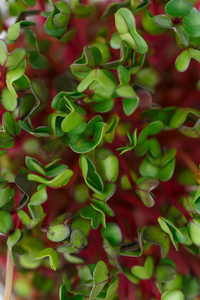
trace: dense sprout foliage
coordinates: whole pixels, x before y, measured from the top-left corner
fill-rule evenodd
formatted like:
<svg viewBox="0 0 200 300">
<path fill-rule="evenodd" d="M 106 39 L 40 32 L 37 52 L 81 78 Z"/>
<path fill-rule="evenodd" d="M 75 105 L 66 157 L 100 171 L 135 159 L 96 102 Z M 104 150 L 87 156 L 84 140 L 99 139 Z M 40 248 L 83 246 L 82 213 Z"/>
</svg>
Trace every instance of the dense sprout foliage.
<svg viewBox="0 0 200 300">
<path fill-rule="evenodd" d="M 0 44 L 0 89 L 1 105 L 0 160 L 1 166 L 0 189 L 0 258 L 6 274 L 5 299 L 10 299 L 11 289 L 15 299 L 79 299 L 142 300 L 157 299 L 167 300 L 198 299 L 200 292 L 200 260 L 199 256 L 200 242 L 200 149 L 199 145 L 200 131 L 200 65 L 200 1 L 167 0 L 154 0 L 110 2 L 38 0 L 9 0 L 3 4 L 0 20 L 1 39 Z"/>
</svg>

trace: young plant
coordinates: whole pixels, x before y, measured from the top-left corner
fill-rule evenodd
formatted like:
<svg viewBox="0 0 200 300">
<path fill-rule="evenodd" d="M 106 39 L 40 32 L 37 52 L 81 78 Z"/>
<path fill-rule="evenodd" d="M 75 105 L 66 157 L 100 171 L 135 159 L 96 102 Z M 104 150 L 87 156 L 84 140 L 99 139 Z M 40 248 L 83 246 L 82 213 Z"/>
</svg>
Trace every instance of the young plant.
<svg viewBox="0 0 200 300">
<path fill-rule="evenodd" d="M 199 71 L 200 53 L 200 2 L 180 0 L 161 1 L 153 0 L 114 2 L 108 5 L 107 1 L 94 3 L 90 1 L 9 0 L 2 5 L 7 11 L 0 16 L 0 110 L 1 117 L 0 148 L 1 175 L 0 180 L 0 257 L 5 276 L 5 300 L 13 299 L 87 299 L 91 300 L 100 299 L 116 300 L 135 299 L 180 300 L 200 299 L 199 260 L 200 234 L 200 153 L 199 149 L 200 123 L 199 97 L 200 93 Z"/>
</svg>

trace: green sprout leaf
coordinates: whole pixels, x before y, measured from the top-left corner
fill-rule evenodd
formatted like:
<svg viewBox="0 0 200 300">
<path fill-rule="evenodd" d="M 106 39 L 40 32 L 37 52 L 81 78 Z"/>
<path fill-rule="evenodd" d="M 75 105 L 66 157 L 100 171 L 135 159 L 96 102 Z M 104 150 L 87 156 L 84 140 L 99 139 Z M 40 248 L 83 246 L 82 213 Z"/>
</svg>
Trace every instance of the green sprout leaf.
<svg viewBox="0 0 200 300">
<path fill-rule="evenodd" d="M 116 150 L 121 151 L 120 155 L 121 155 L 127 152 L 132 150 L 136 147 L 137 143 L 137 130 L 136 128 L 133 134 L 133 136 L 130 136 L 132 135 L 128 132 L 127 134 L 130 142 L 128 146 L 119 148 Z"/>
<path fill-rule="evenodd" d="M 192 3 L 188 2 L 189 1 L 175 0 L 171 0 L 166 4 L 165 9 L 166 14 L 170 15 L 169 16 L 181 18 L 186 15 L 191 11 L 193 7 Z"/>
<path fill-rule="evenodd" d="M 131 268 L 131 270 L 132 274 L 142 280 L 146 280 L 151 278 L 153 274 L 153 260 L 151 256 L 148 256 L 143 267 L 141 266 L 135 266 Z"/>
<path fill-rule="evenodd" d="M 148 47 L 144 39 L 138 34 L 136 30 L 135 19 L 132 13 L 129 9 L 125 8 L 120 8 L 115 15 L 115 24 L 118 31 L 122 40 L 123 40 L 134 50 L 142 54 L 147 52 L 148 51 Z"/>
<path fill-rule="evenodd" d="M 189 49 L 182 51 L 182 52 L 177 58 L 175 64 L 176 68 L 179 72 L 183 72 L 187 70 L 189 66 L 191 58 L 195 59 L 196 61 L 200 62 L 200 51 L 196 49 L 189 48 Z"/>
<path fill-rule="evenodd" d="M 161 253 L 162 257 L 166 257 L 170 247 L 170 240 L 166 233 L 158 226 L 154 226 L 153 225 L 145 227 L 143 234 L 145 240 L 150 243 L 159 245 L 161 248 Z"/>
<path fill-rule="evenodd" d="M 106 225 L 105 214 L 101 211 L 103 210 L 97 209 L 91 205 L 89 205 L 82 208 L 80 214 L 83 218 L 92 220 L 91 221 L 91 224 L 94 229 L 97 229 L 99 227 L 100 223 L 104 226 L 102 227 L 106 227 Z"/>
<path fill-rule="evenodd" d="M 81 155 L 80 158 L 80 167 L 82 171 L 83 177 L 86 183 L 93 191 L 97 193 L 101 193 L 102 192 L 104 188 L 103 183 L 101 178 L 97 172 L 95 167 L 91 160 L 86 156 L 85 155 Z"/>
<path fill-rule="evenodd" d="M 154 206 L 155 202 L 152 194 L 151 191 L 157 187 L 159 183 L 159 181 L 155 178 L 139 178 L 136 182 L 136 192 L 139 196 L 142 201 L 147 207 L 151 207 Z"/>
<path fill-rule="evenodd" d="M 151 154 L 147 154 L 147 157 L 145 158 L 140 166 L 140 172 L 142 176 L 149 176 L 154 177 L 162 181 L 166 181 L 170 179 L 172 176 L 174 171 L 175 165 L 175 160 L 174 156 L 176 155 L 176 149 L 172 149 L 168 151 L 160 158 L 154 158 Z"/>
<path fill-rule="evenodd" d="M 64 213 L 58 217 L 48 225 L 47 234 L 47 238 L 52 241 L 54 242 L 58 242 L 62 241 L 67 238 L 70 234 L 70 229 L 67 223 L 72 218 L 72 214 L 70 213 Z"/>
<path fill-rule="evenodd" d="M 113 245 L 119 245 L 121 243 L 122 239 L 122 235 L 121 231 L 119 227 L 116 223 L 107 223 L 106 228 L 102 228 L 101 230 L 101 234 L 102 238 L 106 238 L 112 246 Z"/>
<path fill-rule="evenodd" d="M 99 261 L 96 265 L 94 270 L 93 273 L 93 287 L 90 293 L 90 300 L 95 300 L 98 295 L 102 290 L 109 278 L 108 277 L 108 270 L 106 265 L 103 261 Z"/>
<path fill-rule="evenodd" d="M 189 223 L 188 228 L 190 237 L 193 243 L 199 247 L 200 245 L 200 240 L 199 236 L 200 228 L 199 230 L 200 226 L 200 219 L 196 218 L 195 218 Z"/>
<path fill-rule="evenodd" d="M 5 109 L 9 111 L 12 111 L 16 109 L 17 105 L 17 99 L 6 87 L 4 90 L 3 88 L 2 95 L 2 104 Z"/>
<path fill-rule="evenodd" d="M 185 297 L 182 291 L 178 290 L 169 290 L 167 291 L 166 291 L 162 294 L 161 299 L 162 300 L 168 300 L 172 299 L 177 300 L 184 300 L 185 298 Z"/>
<path fill-rule="evenodd" d="M 177 251 L 178 251 L 178 243 L 185 244 L 187 241 L 188 240 L 186 236 L 183 234 L 181 232 L 172 222 L 167 219 L 163 217 L 159 217 L 158 220 L 160 226 L 162 230 L 168 234 L 173 244 Z"/>
<path fill-rule="evenodd" d="M 64 243 L 64 244 L 57 247 L 57 251 L 59 252 L 68 253 L 76 253 L 80 251 L 81 251 L 84 246 L 84 245 L 86 238 L 84 233 L 81 229 L 77 228 L 73 229 L 70 236 L 70 242 L 67 244 Z"/>
<path fill-rule="evenodd" d="M 49 257 L 49 262 L 52 270 L 56 271 L 58 263 L 58 256 L 56 250 L 52 248 L 47 248 L 45 249 L 40 252 L 39 253 L 35 258 L 36 259 L 41 259 L 45 257 Z"/>
<path fill-rule="evenodd" d="M 0 210 L 0 235 L 7 235 L 9 232 L 10 231 L 14 229 L 14 225 L 12 217 L 9 213 L 3 210 Z"/>
</svg>

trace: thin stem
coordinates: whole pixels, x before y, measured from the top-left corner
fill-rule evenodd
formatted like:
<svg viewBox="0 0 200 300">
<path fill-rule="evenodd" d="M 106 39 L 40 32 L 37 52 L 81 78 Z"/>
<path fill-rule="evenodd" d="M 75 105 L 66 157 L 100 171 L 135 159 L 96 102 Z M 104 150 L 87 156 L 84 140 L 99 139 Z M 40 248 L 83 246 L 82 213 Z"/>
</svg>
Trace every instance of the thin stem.
<svg viewBox="0 0 200 300">
<path fill-rule="evenodd" d="M 5 289 L 5 293 L 4 300 L 10 300 L 11 298 L 12 289 L 13 279 L 14 264 L 13 262 L 10 248 L 8 246 L 7 253 L 7 257 L 6 274 L 6 278 Z"/>
</svg>

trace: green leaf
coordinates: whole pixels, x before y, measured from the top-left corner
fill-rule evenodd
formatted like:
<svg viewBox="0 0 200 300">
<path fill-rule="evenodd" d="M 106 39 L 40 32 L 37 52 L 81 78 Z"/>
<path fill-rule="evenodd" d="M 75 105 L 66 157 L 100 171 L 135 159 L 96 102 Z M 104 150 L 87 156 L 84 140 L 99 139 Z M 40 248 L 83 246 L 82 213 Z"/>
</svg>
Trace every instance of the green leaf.
<svg viewBox="0 0 200 300">
<path fill-rule="evenodd" d="M 13 68 L 11 69 L 18 67 L 20 64 L 24 59 L 26 55 L 26 53 L 25 49 L 21 48 L 18 48 L 16 49 L 12 52 L 8 54 L 8 56 L 5 67 L 9 69 Z"/>
<path fill-rule="evenodd" d="M 121 2 L 119 3 L 115 2 L 117 3 L 112 3 L 108 6 L 106 10 L 102 16 L 102 19 L 107 19 L 108 17 L 108 16 L 112 15 L 119 9 L 123 7 L 128 7 L 128 8 L 130 7 L 130 3 L 128 2 Z"/>
<path fill-rule="evenodd" d="M 12 84 L 13 84 L 13 82 L 23 76 L 25 71 L 25 65 L 23 66 L 22 64 L 20 65 L 16 68 L 13 70 L 8 71 L 6 75 L 6 81 L 7 87 L 10 92 L 14 97 L 18 98 L 18 96 Z"/>
<path fill-rule="evenodd" d="M 187 33 L 185 31 L 182 25 L 176 25 L 174 28 L 174 30 L 178 35 L 179 36 L 182 43 L 185 47 L 188 47 L 189 45 L 189 37 Z"/>
<path fill-rule="evenodd" d="M 0 147 L 4 149 L 9 149 L 13 147 L 14 146 L 14 142 L 13 137 L 12 138 L 9 134 L 0 132 Z"/>
<path fill-rule="evenodd" d="M 9 112 L 5 112 L 2 117 L 2 123 L 4 128 L 9 135 L 14 137 L 20 134 L 21 129 L 20 128 L 20 127 Z"/>
<path fill-rule="evenodd" d="M 76 253 L 80 251 L 81 251 L 84 246 L 84 245 L 86 238 L 84 233 L 81 229 L 77 228 L 73 229 L 70 236 L 70 242 L 68 244 L 64 244 L 57 247 L 57 251 L 59 252 L 70 253 Z"/>
<path fill-rule="evenodd" d="M 161 248 L 161 253 L 162 257 L 166 257 L 170 247 L 170 240 L 166 233 L 158 226 L 154 226 L 153 225 L 145 227 L 143 234 L 145 240 L 153 244 L 158 244 Z"/>
<path fill-rule="evenodd" d="M 151 207 L 154 206 L 155 202 L 151 192 L 154 189 L 159 185 L 159 181 L 155 178 L 139 178 L 136 183 L 136 192 L 139 196 L 142 201 L 147 207 Z"/>
<path fill-rule="evenodd" d="M 153 260 L 151 256 L 148 256 L 146 259 L 144 266 L 145 267 L 139 266 L 135 266 L 131 268 L 131 270 L 132 274 L 142 280 L 146 280 L 151 278 L 153 274 Z"/>
<path fill-rule="evenodd" d="M 118 67 L 118 75 L 120 82 L 120 83 L 125 85 L 129 83 L 130 79 L 131 78 L 129 73 L 125 67 L 121 65 Z"/>
<path fill-rule="evenodd" d="M 39 185 L 36 192 L 33 194 L 30 200 L 30 204 L 33 205 L 39 205 L 44 203 L 44 201 L 45 203 L 48 197 L 47 195 L 46 186 L 44 185 Z"/>
<path fill-rule="evenodd" d="M 157 15 L 153 17 L 154 22 L 159 26 L 165 28 L 172 28 L 174 26 L 172 21 L 171 18 L 165 15 Z"/>
<path fill-rule="evenodd" d="M 3 66 L 7 59 L 7 55 L 8 56 L 6 43 L 1 39 L 0 40 L 0 54 L 1 52 L 0 61 L 0 65 Z"/>
<path fill-rule="evenodd" d="M 95 69 L 91 71 L 90 71 L 77 87 L 77 91 L 81 93 L 84 91 L 94 82 L 98 84 L 98 88 L 97 89 L 95 85 L 95 93 L 101 95 L 102 97 L 109 98 L 114 90 L 116 85 L 111 78 L 109 78 L 105 70 Z"/>
<path fill-rule="evenodd" d="M 24 1 L 26 5 L 31 6 L 31 7 L 36 5 L 36 0 L 22 0 Z"/>
<path fill-rule="evenodd" d="M 91 206 L 89 205 L 82 208 L 80 213 L 81 217 L 82 217 L 86 219 L 90 219 L 91 220 L 91 224 L 94 229 L 97 229 L 99 227 L 100 223 L 105 227 L 106 227 L 105 214 L 101 211 L 97 210 Z"/>
<path fill-rule="evenodd" d="M 59 39 L 64 33 L 65 35 L 66 29 L 67 31 L 67 26 L 61 27 L 61 28 L 56 26 L 53 21 L 55 16 L 61 11 L 52 3 L 53 10 L 49 16 L 48 17 L 45 23 L 44 28 L 45 31 L 47 35 L 55 37 Z"/>
<path fill-rule="evenodd" d="M 36 51 L 34 51 L 29 54 L 29 62 L 33 68 L 40 70 L 47 68 L 49 63 L 48 64 L 48 60 L 47 57 L 41 54 Z"/>
<path fill-rule="evenodd" d="M 35 258 L 36 259 L 41 259 L 45 257 L 49 257 L 49 259 L 50 265 L 52 270 L 56 271 L 58 263 L 58 256 L 56 250 L 52 248 L 46 248 L 40 252 L 39 253 Z"/>
<path fill-rule="evenodd" d="M 70 147 L 74 152 L 82 154 L 82 153 L 86 153 L 96 148 L 100 143 L 101 142 L 105 132 L 106 128 L 106 123 L 102 122 L 102 118 L 99 116 L 97 116 L 92 119 L 91 119 L 87 125 L 87 127 L 84 132 L 84 133 L 74 135 L 70 140 L 69 145 Z"/>
<path fill-rule="evenodd" d="M 191 58 L 195 59 L 196 61 L 200 62 L 200 51 L 196 49 L 189 48 L 189 49 L 183 51 L 177 58 L 175 64 L 176 68 L 179 72 L 183 72 L 187 70 L 188 69 Z"/>
<path fill-rule="evenodd" d="M 75 27 L 72 27 L 71 29 L 64 34 L 60 40 L 60 42 L 65 43 L 69 42 L 76 34 L 77 30 Z"/>
<path fill-rule="evenodd" d="M 183 17 L 182 21 L 184 28 L 185 32 L 190 36 L 195 37 L 199 37 L 200 35 L 200 11 L 194 8 L 192 8 L 189 13 L 185 16 Z"/>
<path fill-rule="evenodd" d="M 165 19 L 166 15 L 165 17 L 164 15 L 164 20 L 162 20 L 163 15 L 159 15 L 155 16 L 157 18 L 158 22 L 158 24 L 154 19 L 154 17 L 148 9 L 144 9 L 143 11 L 142 20 L 142 27 L 149 33 L 153 35 L 156 35 L 164 32 L 166 30 L 160 27 L 165 27 L 161 25 L 168 25 L 168 22 L 172 20 L 169 17 L 169 21 Z M 159 17 L 161 17 L 161 20 L 159 20 Z M 168 20 L 168 17 L 167 18 Z M 173 27 L 173 24 L 172 25 Z"/>
<path fill-rule="evenodd" d="M 186 15 L 191 11 L 193 7 L 192 3 L 188 2 L 189 1 L 177 0 L 171 0 L 166 4 L 165 9 L 166 14 L 170 15 L 169 16 L 181 18 Z"/>
<path fill-rule="evenodd" d="M 174 157 L 176 153 L 176 149 L 171 149 L 166 152 L 161 158 L 155 158 L 150 154 L 148 154 L 146 158 L 143 160 L 141 165 L 140 166 L 140 171 L 141 175 L 145 177 L 145 176 L 154 177 L 162 181 L 166 181 L 170 179 L 173 175 L 174 170 L 175 166 L 175 159 Z"/>
<path fill-rule="evenodd" d="M 136 98 L 125 98 L 123 101 L 123 109 L 126 115 L 129 116 L 137 109 L 139 103 L 139 99 L 136 95 Z"/>
<path fill-rule="evenodd" d="M 163 217 L 159 217 L 158 220 L 160 226 L 162 230 L 168 234 L 173 244 L 177 251 L 178 251 L 178 243 L 179 243 L 183 244 L 187 242 L 187 237 L 183 234 L 181 232 L 172 222 L 167 219 Z"/>
<path fill-rule="evenodd" d="M 67 223 L 72 217 L 72 214 L 70 213 L 64 213 L 58 217 L 48 225 L 47 234 L 47 238 L 52 241 L 54 242 L 58 242 L 62 241 L 67 238 L 70 234 L 70 229 Z"/>
<path fill-rule="evenodd" d="M 191 57 L 189 52 L 188 50 L 184 50 L 177 58 L 175 64 L 176 68 L 179 72 L 183 72 L 187 70 L 189 66 Z"/>
<path fill-rule="evenodd" d="M 19 254 L 19 248 L 16 248 L 20 246 L 16 245 L 20 240 L 21 238 L 21 232 L 19 228 L 17 229 L 15 230 L 17 231 L 15 231 L 9 236 L 7 240 L 7 244 L 11 251 L 12 258 L 15 264 L 16 264 L 16 257 L 15 253 Z M 22 251 L 23 252 L 23 248 Z M 25 253 L 21 253 L 23 254 Z"/>
<path fill-rule="evenodd" d="M 92 290 L 91 290 L 89 299 L 91 300 L 95 300 L 98 295 L 102 290 L 109 278 L 108 277 L 108 270 L 106 265 L 103 261 L 99 261 L 96 265 L 96 266 L 93 273 L 93 280 L 94 282 Z"/>
<path fill-rule="evenodd" d="M 69 3 L 66 2 L 62 0 L 56 2 L 56 6 L 60 11 L 69 15 L 71 14 L 71 8 L 69 4 Z"/>
<path fill-rule="evenodd" d="M 67 185 L 71 178 L 73 174 L 73 171 L 69 169 L 66 169 L 58 175 L 56 176 L 51 180 L 49 180 L 45 178 L 34 174 L 30 174 L 29 173 L 28 178 L 30 181 L 35 181 L 44 184 L 53 188 L 57 188 L 62 187 L 66 185 Z"/>
<path fill-rule="evenodd" d="M 101 228 L 101 234 L 102 238 L 106 238 L 112 245 L 119 245 L 121 243 L 122 239 L 122 235 L 121 231 L 119 227 L 116 223 L 107 223 L 106 228 Z"/>
<path fill-rule="evenodd" d="M 192 241 L 195 245 L 199 247 L 200 245 L 200 220 L 199 218 L 195 218 L 193 219 L 192 219 L 188 225 L 188 229 L 190 237 Z"/>
<path fill-rule="evenodd" d="M 81 170 L 82 170 L 83 177 L 86 183 L 94 192 L 98 193 L 98 194 L 102 192 L 104 188 L 103 183 L 103 182 L 100 176 L 97 172 L 95 167 L 91 160 L 87 156 L 83 155 L 81 155 L 79 161 Z"/>
<path fill-rule="evenodd" d="M 40 81 L 36 79 L 32 79 L 34 80 L 31 80 L 31 88 L 32 92 L 35 97 L 39 102 L 39 103 L 45 105 L 43 104 L 47 105 L 46 104 L 50 99 L 50 95 L 48 90 L 44 84 Z"/>
<path fill-rule="evenodd" d="M 151 123 L 144 128 L 141 132 L 138 138 L 138 144 L 143 142 L 147 137 L 147 136 L 151 135 L 155 135 L 160 133 L 162 131 L 163 127 L 163 123 L 160 121 L 155 121 Z"/>
<path fill-rule="evenodd" d="M 115 24 L 118 31 L 122 40 L 123 40 L 134 50 L 142 54 L 147 52 L 148 51 L 148 47 L 144 39 L 138 34 L 136 30 L 135 19 L 132 13 L 129 9 L 125 8 L 120 8 L 115 15 Z"/>
<path fill-rule="evenodd" d="M 195 209 L 199 215 L 200 213 L 200 187 L 199 187 L 194 197 L 194 203 Z"/>
<path fill-rule="evenodd" d="M 6 37 L 8 40 L 9 41 L 12 43 L 16 41 L 20 34 L 20 28 L 21 30 L 20 23 L 19 21 L 18 23 L 16 23 L 12 25 L 8 28 L 7 37 Z"/>
<path fill-rule="evenodd" d="M 2 104 L 5 109 L 9 111 L 12 111 L 16 109 L 17 105 L 17 98 L 11 93 L 10 92 L 7 88 L 5 89 L 3 89 L 2 94 Z"/>
<path fill-rule="evenodd" d="M 123 244 L 121 244 L 120 249 L 120 253 L 118 253 L 122 256 L 136 257 L 140 257 L 142 255 L 144 246 L 143 237 L 143 230 L 138 229 L 138 243 L 132 242 L 127 243 Z"/>
<path fill-rule="evenodd" d="M 73 12 L 74 12 L 75 17 L 79 19 L 88 17 L 89 16 L 93 13 L 93 9 L 94 10 L 92 6 L 88 6 L 80 4 L 76 5 Z"/>
<path fill-rule="evenodd" d="M 56 27 L 61 28 L 68 25 L 69 21 L 69 16 L 63 13 L 59 13 L 55 15 L 53 19 L 53 23 Z"/>
<path fill-rule="evenodd" d="M 118 160 L 116 156 L 111 154 L 112 155 L 108 155 L 104 160 L 99 161 L 99 165 L 101 169 L 101 174 L 104 181 L 104 179 L 110 182 L 115 182 L 118 176 L 119 168 L 119 164 Z"/>
<path fill-rule="evenodd" d="M 185 298 L 185 297 L 182 291 L 178 290 L 169 290 L 167 291 L 166 291 L 162 294 L 161 299 L 162 300 L 169 300 L 173 299 L 174 300 L 184 300 Z"/>
<path fill-rule="evenodd" d="M 128 132 L 127 134 L 130 142 L 128 146 L 119 148 L 116 150 L 121 151 L 120 155 L 121 155 L 127 152 L 132 150 L 136 147 L 137 143 L 137 130 L 136 128 L 133 134 L 133 136 L 130 136 L 132 135 Z"/>
<path fill-rule="evenodd" d="M 113 109 L 115 102 L 114 104 L 114 99 L 110 98 L 112 99 L 107 99 L 104 101 L 96 103 L 93 103 L 93 107 L 95 111 L 102 113 L 105 113 L 111 111 Z"/>
<path fill-rule="evenodd" d="M 29 181 L 27 177 L 27 173 L 20 172 L 16 175 L 15 180 L 15 182 L 17 186 L 23 193 L 22 199 L 21 199 L 18 207 L 16 208 L 18 209 L 23 208 L 21 207 L 25 206 L 29 199 L 36 190 L 38 185 L 36 183 L 32 182 Z"/>
<path fill-rule="evenodd" d="M 0 211 L 0 235 L 6 235 L 10 233 L 8 232 L 14 229 L 14 225 L 12 217 L 8 212 L 1 210 Z"/>
<path fill-rule="evenodd" d="M 19 228 L 15 231 L 8 237 L 7 242 L 8 247 L 11 249 L 15 246 L 13 245 L 16 245 L 18 241 L 19 241 L 21 236 L 21 232 Z"/>
<path fill-rule="evenodd" d="M 15 192 L 14 189 L 13 189 L 6 185 L 6 182 L 2 183 L 0 183 L 0 207 L 2 207 L 8 203 L 12 200 Z"/>
<path fill-rule="evenodd" d="M 108 183 L 104 185 L 104 190 L 101 194 L 97 193 L 94 193 L 92 196 L 92 200 L 94 203 L 95 204 L 91 204 L 93 208 L 101 213 L 105 213 L 109 215 L 110 216 L 114 216 L 114 213 L 111 208 L 107 205 L 107 201 L 113 196 L 116 190 L 116 185 L 112 183 Z"/>
<path fill-rule="evenodd" d="M 200 120 L 199 118 L 193 127 L 187 126 L 181 126 L 179 129 L 179 130 L 183 135 L 188 136 L 192 138 L 199 138 L 200 132 Z"/>
<path fill-rule="evenodd" d="M 165 282 L 173 280 L 176 275 L 175 265 L 173 261 L 167 258 L 161 260 L 160 261 L 156 268 L 156 277 L 159 282 Z"/>
<path fill-rule="evenodd" d="M 38 173 L 45 176 L 46 174 L 45 169 L 44 171 L 44 166 L 38 161 L 35 159 L 28 156 L 27 155 L 25 161 L 27 166 L 30 170 Z"/>
</svg>

